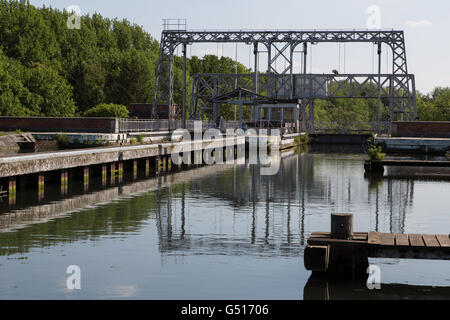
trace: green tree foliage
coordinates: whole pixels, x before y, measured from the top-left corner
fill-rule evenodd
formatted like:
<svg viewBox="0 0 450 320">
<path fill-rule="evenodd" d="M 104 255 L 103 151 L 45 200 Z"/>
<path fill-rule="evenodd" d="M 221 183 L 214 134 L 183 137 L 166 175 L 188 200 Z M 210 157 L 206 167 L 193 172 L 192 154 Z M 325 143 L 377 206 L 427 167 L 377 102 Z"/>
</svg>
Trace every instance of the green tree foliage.
<svg viewBox="0 0 450 320">
<path fill-rule="evenodd" d="M 423 121 L 450 121 L 450 88 L 448 87 L 444 88 L 438 87 L 429 95 L 424 95 L 419 93 L 417 96 L 417 107 L 419 119 Z"/>
<path fill-rule="evenodd" d="M 81 29 L 70 29 L 66 26 L 70 13 L 46 7 L 36 8 L 27 1 L 8 0 L 0 0 L 0 115 L 19 116 L 71 116 L 82 115 L 87 111 L 100 104 L 119 104 L 127 106 L 131 103 L 152 103 L 155 84 L 155 72 L 159 51 L 159 43 L 141 27 L 126 20 L 108 19 L 96 14 L 83 16 L 81 20 Z M 333 99 L 331 100 L 316 100 L 315 107 L 316 119 L 326 121 L 376 121 L 377 99 Z M 420 120 L 450 120 L 450 88 L 436 88 L 432 94 L 426 95 L 418 94 L 418 112 Z M 236 73 L 236 63 L 232 58 L 207 55 L 201 58 L 195 56 L 187 60 L 187 103 L 189 105 L 193 75 L 197 73 Z M 181 106 L 183 99 L 183 59 L 176 56 L 174 70 L 174 103 Z M 224 105 L 221 109 L 221 116 L 228 120 L 234 119 L 234 106 Z M 382 96 L 382 119 L 388 119 L 388 101 Z M 237 73 L 251 73 L 249 69 L 238 62 Z M 250 107 L 244 107 L 244 119 L 250 115 Z M 344 87 L 340 93 L 344 94 L 349 88 Z"/>
<path fill-rule="evenodd" d="M 129 114 L 129 111 L 127 107 L 123 105 L 109 104 L 100 104 L 88 110 L 86 110 L 83 114 L 83 116 L 88 117 L 109 117 L 124 118 L 128 118 Z"/>
<path fill-rule="evenodd" d="M 72 97 L 72 88 L 58 72 L 51 67 L 37 63 L 31 63 L 29 67 L 25 67 L 13 59 L 6 57 L 0 50 L 0 111 L 1 115 L 12 116 L 74 116 L 76 108 Z"/>
<path fill-rule="evenodd" d="M 87 110 L 101 103 L 112 103 L 128 105 L 133 102 L 151 103 L 155 79 L 155 70 L 159 47 L 157 42 L 139 26 L 132 24 L 126 20 L 121 21 L 103 18 L 98 14 L 82 16 L 80 29 L 68 29 L 67 24 L 69 13 L 45 7 L 37 8 L 27 2 L 0 0 L 0 63 L 2 67 L 0 73 L 0 115 L 26 115 L 71 116 L 82 114 Z"/>
</svg>

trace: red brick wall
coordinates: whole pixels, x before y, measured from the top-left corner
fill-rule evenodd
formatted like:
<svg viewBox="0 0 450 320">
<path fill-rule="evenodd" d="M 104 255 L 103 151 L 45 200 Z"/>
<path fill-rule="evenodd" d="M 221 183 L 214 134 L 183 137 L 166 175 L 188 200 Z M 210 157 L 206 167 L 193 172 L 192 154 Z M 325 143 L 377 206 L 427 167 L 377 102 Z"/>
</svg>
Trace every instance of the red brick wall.
<svg viewBox="0 0 450 320">
<path fill-rule="evenodd" d="M 415 121 L 408 122 L 393 122 L 392 131 L 392 136 L 399 137 L 423 137 L 450 138 L 450 122 L 437 122 Z"/>
<path fill-rule="evenodd" d="M 33 132 L 76 132 L 99 133 L 118 133 L 118 123 L 115 118 L 57 118 L 35 117 L 0 117 L 0 131 L 13 131 L 17 130 Z"/>
</svg>

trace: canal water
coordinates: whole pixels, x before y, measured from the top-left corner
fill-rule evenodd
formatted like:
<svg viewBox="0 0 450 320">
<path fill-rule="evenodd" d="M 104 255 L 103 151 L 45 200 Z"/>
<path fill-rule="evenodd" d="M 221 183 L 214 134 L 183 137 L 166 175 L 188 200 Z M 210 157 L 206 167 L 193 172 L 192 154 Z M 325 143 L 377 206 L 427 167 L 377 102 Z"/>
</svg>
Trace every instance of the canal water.
<svg viewBox="0 0 450 320">
<path fill-rule="evenodd" d="M 450 179 L 441 172 L 412 169 L 390 169 L 382 177 L 364 175 L 363 161 L 367 156 L 357 151 L 340 151 L 323 148 L 303 153 L 283 153 L 277 175 L 261 176 L 259 165 L 208 166 L 135 180 L 129 177 L 120 185 L 97 186 L 94 182 L 86 193 L 80 183 L 72 182 L 68 195 L 62 196 L 57 187 L 46 186 L 45 200 L 38 202 L 34 189 L 21 191 L 14 206 L 4 198 L 0 208 L 0 299 L 307 299 L 379 299 L 450 298 L 450 261 L 386 259 L 370 259 L 370 263 L 381 269 L 381 289 L 369 290 L 364 282 L 332 282 L 310 278 L 311 273 L 303 267 L 303 252 L 310 232 L 329 230 L 331 212 L 354 213 L 355 231 L 371 231 L 406 233 L 450 233 Z M 80 289 L 67 289 L 68 266 L 79 266 Z"/>
</svg>

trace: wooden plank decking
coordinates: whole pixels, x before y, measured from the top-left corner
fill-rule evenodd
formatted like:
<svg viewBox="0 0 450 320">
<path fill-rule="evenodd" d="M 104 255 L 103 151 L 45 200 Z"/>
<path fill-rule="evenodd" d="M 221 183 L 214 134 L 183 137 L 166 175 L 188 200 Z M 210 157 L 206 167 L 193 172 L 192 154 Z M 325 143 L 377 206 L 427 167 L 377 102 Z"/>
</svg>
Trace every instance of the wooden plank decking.
<svg viewBox="0 0 450 320">
<path fill-rule="evenodd" d="M 368 252 L 368 257 L 387 258 L 431 259 L 440 260 L 450 260 L 450 235 L 446 234 L 397 234 L 373 232 L 365 233 L 354 233 L 352 238 L 347 240 L 343 239 L 332 239 L 331 233 L 323 232 L 313 232 L 308 240 L 308 245 L 340 245 L 359 246 L 366 247 Z"/>
</svg>

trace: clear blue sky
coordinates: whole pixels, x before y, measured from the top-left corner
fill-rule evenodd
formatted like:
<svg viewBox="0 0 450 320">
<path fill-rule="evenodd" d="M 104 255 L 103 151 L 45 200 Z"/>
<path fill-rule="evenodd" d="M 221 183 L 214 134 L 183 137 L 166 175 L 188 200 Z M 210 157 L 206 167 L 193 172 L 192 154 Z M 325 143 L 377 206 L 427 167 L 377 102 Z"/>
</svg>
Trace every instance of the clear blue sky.
<svg viewBox="0 0 450 320">
<path fill-rule="evenodd" d="M 75 5 L 79 6 L 84 14 L 97 12 L 108 18 L 124 18 L 142 26 L 159 41 L 163 18 L 188 18 L 188 29 L 324 29 L 367 28 L 366 22 L 369 16 L 366 11 L 369 5 L 376 5 L 380 7 L 381 29 L 403 29 L 405 32 L 409 72 L 416 75 L 417 89 L 426 94 L 436 86 L 450 86 L 450 61 L 449 57 L 450 43 L 449 38 L 450 24 L 448 15 L 450 11 L 450 1 L 446 0 L 343 0 L 339 1 L 325 0 L 302 1 L 298 0 L 173 0 L 158 1 L 152 0 L 108 0 L 31 0 L 32 4 L 38 6 L 44 5 L 62 9 Z M 313 47 L 312 60 L 308 59 L 308 68 L 312 67 L 312 72 L 323 73 L 330 73 L 332 69 L 338 69 L 341 73 L 348 72 L 356 73 L 373 72 L 373 49 L 371 45 L 346 44 L 344 61 L 344 47 L 337 44 L 320 44 Z M 228 44 L 223 46 L 211 45 L 196 45 L 187 51 L 190 55 L 201 55 L 206 53 L 221 54 L 235 58 L 235 44 Z M 238 45 L 238 60 L 249 67 L 249 47 L 244 45 Z M 383 71 L 392 66 L 388 56 L 383 55 Z M 266 69 L 264 55 L 261 56 L 260 70 Z"/>
</svg>

